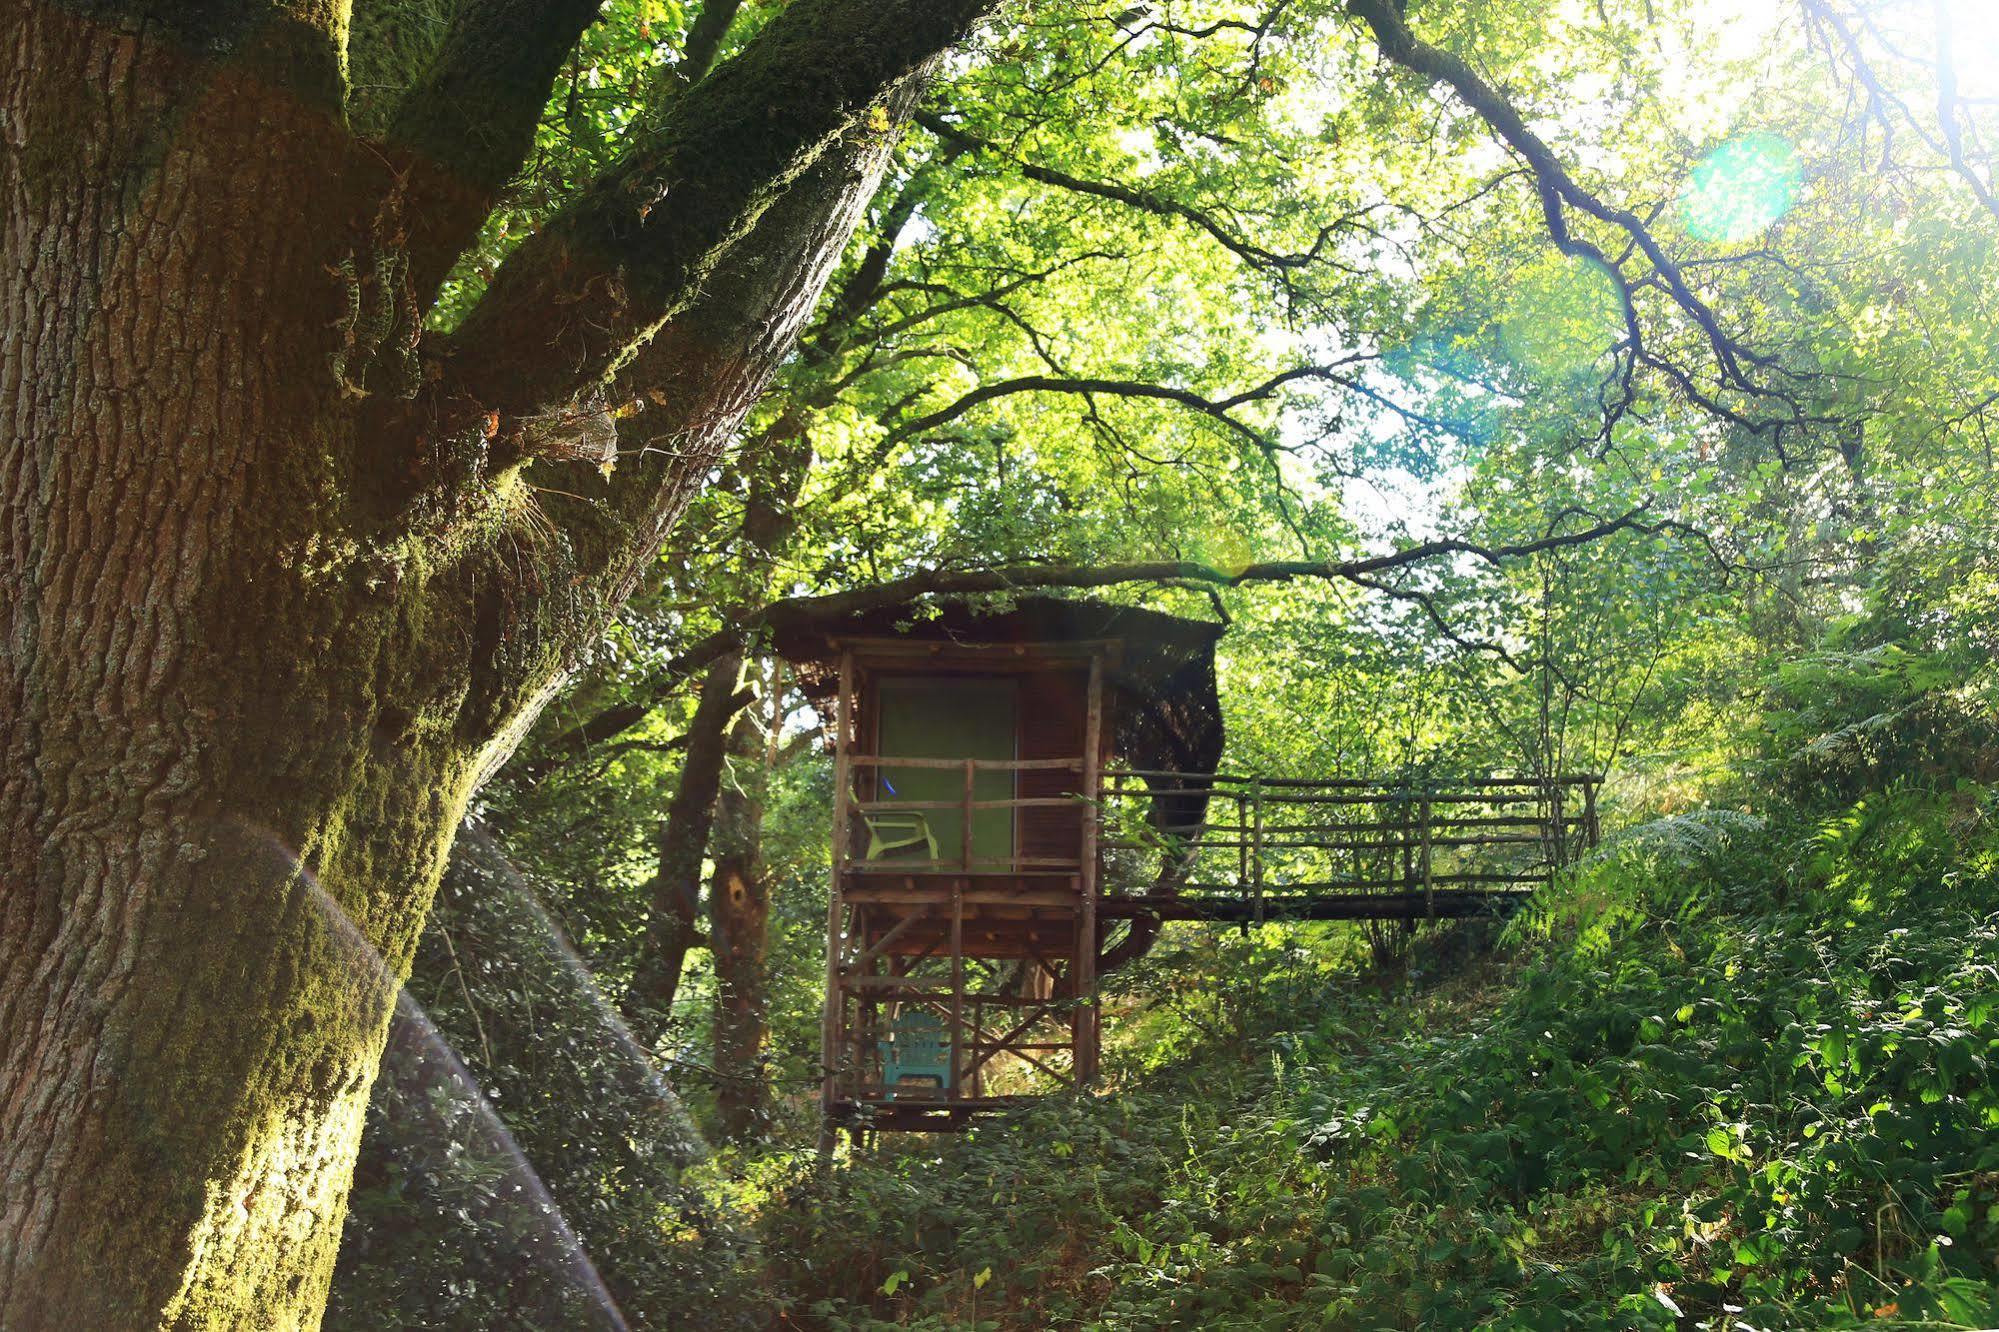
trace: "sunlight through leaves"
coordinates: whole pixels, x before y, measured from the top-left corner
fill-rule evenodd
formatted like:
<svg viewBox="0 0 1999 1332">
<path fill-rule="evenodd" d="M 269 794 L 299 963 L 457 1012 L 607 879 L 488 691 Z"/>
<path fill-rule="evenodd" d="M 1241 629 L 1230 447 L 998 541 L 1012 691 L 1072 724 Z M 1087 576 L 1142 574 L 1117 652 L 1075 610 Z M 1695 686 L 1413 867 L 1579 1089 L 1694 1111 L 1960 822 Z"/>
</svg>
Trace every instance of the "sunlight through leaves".
<svg viewBox="0 0 1999 1332">
<path fill-rule="evenodd" d="M 1784 216 L 1794 204 L 1803 178 L 1797 150 L 1780 135 L 1761 131 L 1734 139 L 1713 150 L 1695 166 L 1681 204 L 1688 230 L 1700 239 L 1734 244 L 1752 239 Z"/>
</svg>

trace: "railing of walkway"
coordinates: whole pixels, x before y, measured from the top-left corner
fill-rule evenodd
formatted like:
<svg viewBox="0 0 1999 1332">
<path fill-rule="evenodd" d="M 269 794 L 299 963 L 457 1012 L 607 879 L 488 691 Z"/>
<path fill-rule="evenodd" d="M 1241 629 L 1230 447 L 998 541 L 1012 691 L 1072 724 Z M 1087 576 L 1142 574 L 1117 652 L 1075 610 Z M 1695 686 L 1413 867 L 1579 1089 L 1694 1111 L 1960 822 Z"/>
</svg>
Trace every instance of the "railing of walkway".
<svg viewBox="0 0 1999 1332">
<path fill-rule="evenodd" d="M 1429 902 L 1448 894 L 1521 892 L 1540 885 L 1598 839 L 1597 776 L 1302 780 L 1116 769 L 1105 774 L 1101 799 L 1106 895 L 1140 893 L 1154 886 L 1163 858 L 1177 868 L 1165 887 L 1185 899 L 1224 897 L 1252 902 L 1251 918 L 1259 918 L 1264 901 L 1307 895 L 1421 894 Z"/>
</svg>

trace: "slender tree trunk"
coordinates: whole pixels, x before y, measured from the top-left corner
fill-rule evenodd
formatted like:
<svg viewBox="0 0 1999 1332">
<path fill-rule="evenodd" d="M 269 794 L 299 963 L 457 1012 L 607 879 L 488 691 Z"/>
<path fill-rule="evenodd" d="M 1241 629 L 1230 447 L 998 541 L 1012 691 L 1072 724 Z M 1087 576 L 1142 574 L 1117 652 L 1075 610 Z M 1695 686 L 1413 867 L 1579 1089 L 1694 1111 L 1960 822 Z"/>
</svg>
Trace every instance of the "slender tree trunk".
<svg viewBox="0 0 1999 1332">
<path fill-rule="evenodd" d="M 625 1007 L 639 1029 L 656 1041 L 669 1018 L 689 951 L 706 943 L 699 930 L 701 881 L 723 787 L 725 757 L 734 753 L 734 726 L 751 695 L 743 686 L 744 655 L 731 650 L 709 665 L 687 731 L 683 769 L 660 830 L 658 868 L 649 905 L 647 952 L 637 970 Z M 735 469 L 745 485 L 745 507 L 740 530 L 747 565 L 733 576 L 733 582 L 768 583 L 768 564 L 793 534 L 799 521 L 795 506 L 813 454 L 803 412 L 795 407 L 783 413 L 756 441 L 754 457 L 739 456 Z"/>
<path fill-rule="evenodd" d="M 709 666 L 688 729 L 685 761 L 660 832 L 658 869 L 653 882 L 647 920 L 647 950 L 635 974 L 626 1005 L 628 1016 L 649 1041 L 657 1041 L 668 1027 L 689 951 L 705 942 L 700 933 L 700 889 L 731 723 L 749 698 L 741 689 L 742 656 L 730 653 Z"/>
<path fill-rule="evenodd" d="M 771 705 L 762 723 L 747 709 L 731 728 L 729 740 L 730 773 L 719 792 L 713 840 L 714 871 L 709 894 L 710 947 L 718 982 L 713 1030 L 713 1065 L 719 1077 L 718 1108 L 723 1135 L 737 1141 L 757 1136 L 768 1124 L 769 1093 L 761 1062 L 769 1022 L 766 971 L 770 899 L 762 863 L 762 826 L 781 704 L 773 689 L 765 691 Z"/>
<path fill-rule="evenodd" d="M 920 11 L 895 11 L 905 47 L 865 36 L 873 9 L 820 3 L 696 110 L 735 132 L 809 139 L 781 191 L 752 191 L 734 219 L 682 200 L 667 276 L 646 289 L 667 319 L 617 372 L 658 386 L 646 429 L 673 447 L 639 456 L 586 504 L 542 498 L 473 431 L 441 438 L 391 390 L 418 335 L 384 156 L 347 133 L 341 101 L 343 4 L 61 5 L 30 0 L 0 8 L 0 1227 L 0 1328 L 311 1327 L 322 1310 L 362 1117 L 390 1013 L 460 813 L 582 647 L 594 637 L 795 339 L 883 169 L 888 137 L 838 131 L 867 79 L 899 119 L 941 34 Z M 831 14 L 850 26 L 839 53 L 830 109 L 796 96 L 780 122 L 744 85 L 772 62 L 807 57 L 813 21 Z M 583 318 L 572 304 L 487 332 L 545 338 L 550 317 Z M 580 491 L 595 473 L 568 463 L 560 490 Z M 576 267 L 546 244 L 524 262 Z"/>
</svg>

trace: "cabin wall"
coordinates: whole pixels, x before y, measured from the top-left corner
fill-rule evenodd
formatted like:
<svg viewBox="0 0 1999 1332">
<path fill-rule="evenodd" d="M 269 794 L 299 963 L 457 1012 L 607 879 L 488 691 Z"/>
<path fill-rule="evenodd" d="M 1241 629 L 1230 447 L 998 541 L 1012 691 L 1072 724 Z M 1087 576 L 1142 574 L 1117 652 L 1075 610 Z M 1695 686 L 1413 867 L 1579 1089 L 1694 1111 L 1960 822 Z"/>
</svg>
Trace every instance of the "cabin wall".
<svg viewBox="0 0 1999 1332">
<path fill-rule="evenodd" d="M 885 716 L 885 692 L 906 691 L 911 682 L 936 681 L 940 693 L 952 693 L 952 685 L 1005 681 L 1010 688 L 1014 743 L 1006 756 L 1026 760 L 1078 760 L 1083 756 L 1088 713 L 1088 662 L 1066 656 L 1025 662 L 985 659 L 873 660 L 862 663 L 856 689 L 856 753 L 877 754 L 886 749 L 901 756 L 1001 758 L 992 735 L 983 736 L 974 753 L 961 753 L 967 746 L 951 742 L 956 732 L 982 730 L 977 724 L 897 726 Z M 975 824 L 975 846 L 982 857 L 998 848 L 1020 859 L 1077 863 L 1082 844 L 1085 784 L 1079 771 L 1031 768 L 1016 774 L 981 773 L 976 788 L 979 799 L 1065 799 L 1065 805 L 981 812 Z M 891 765 L 884 769 L 866 765 L 856 773 L 856 791 L 861 799 L 955 799 L 963 787 L 957 773 L 924 773 Z M 944 859 L 957 858 L 959 822 L 955 812 L 931 811 L 930 820 Z M 1113 731 L 1107 690 L 1103 733 L 1107 741 Z M 880 785 L 883 774 L 897 786 L 893 797 Z M 861 853 L 866 839 L 856 838 L 855 854 Z M 966 697 L 964 708 L 978 707 L 975 699 Z"/>
<path fill-rule="evenodd" d="M 1027 760 L 1073 758 L 1082 756 L 1087 708 L 1088 670 L 1033 671 L 1020 677 L 1020 757 Z M 1021 810 L 1019 840 L 1022 857 L 1076 859 L 1081 848 L 1082 808 L 1080 801 L 1071 807 L 1031 807 Z M 1028 771 L 1021 773 L 1020 796 L 1027 799 L 1082 795 L 1080 775 L 1071 771 Z"/>
<path fill-rule="evenodd" d="M 883 673 L 875 679 L 875 752 L 887 756 L 938 759 L 1012 760 L 1018 756 L 1018 720 L 1025 702 L 1012 677 Z M 919 801 L 956 801 L 964 795 L 964 779 L 961 772 L 931 768 L 903 768 L 890 765 L 875 770 L 883 798 Z M 1005 808 L 977 810 L 973 816 L 972 853 L 980 861 L 1006 860 L 1016 855 L 1015 811 Z M 926 817 L 943 859 L 956 859 L 962 854 L 963 815 L 955 809 L 928 810 Z M 1015 798 L 1015 775 L 1004 771 L 981 771 L 974 778 L 973 799 L 989 801 Z"/>
</svg>

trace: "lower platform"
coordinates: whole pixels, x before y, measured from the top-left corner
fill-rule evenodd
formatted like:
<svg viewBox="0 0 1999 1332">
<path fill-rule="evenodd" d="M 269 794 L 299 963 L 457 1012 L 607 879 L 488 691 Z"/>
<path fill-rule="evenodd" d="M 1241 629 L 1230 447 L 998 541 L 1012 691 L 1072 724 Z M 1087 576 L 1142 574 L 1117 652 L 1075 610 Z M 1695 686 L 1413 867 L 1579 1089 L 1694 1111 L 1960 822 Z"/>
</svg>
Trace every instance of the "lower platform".
<svg viewBox="0 0 1999 1332">
<path fill-rule="evenodd" d="M 955 916 L 964 954 L 969 957 L 1019 959 L 1062 959 L 1074 955 L 1082 906 L 1081 881 L 1074 872 L 907 872 L 884 865 L 849 866 L 841 875 L 840 900 L 854 912 L 852 923 L 867 954 L 898 958 L 948 956 Z"/>
<path fill-rule="evenodd" d="M 842 1099 L 826 1103 L 828 1121 L 836 1126 L 856 1130 L 953 1132 L 959 1130 L 973 1115 L 1045 1100 L 1045 1096 L 970 1097 L 953 1101 L 900 1100 L 892 1101 Z"/>
</svg>

